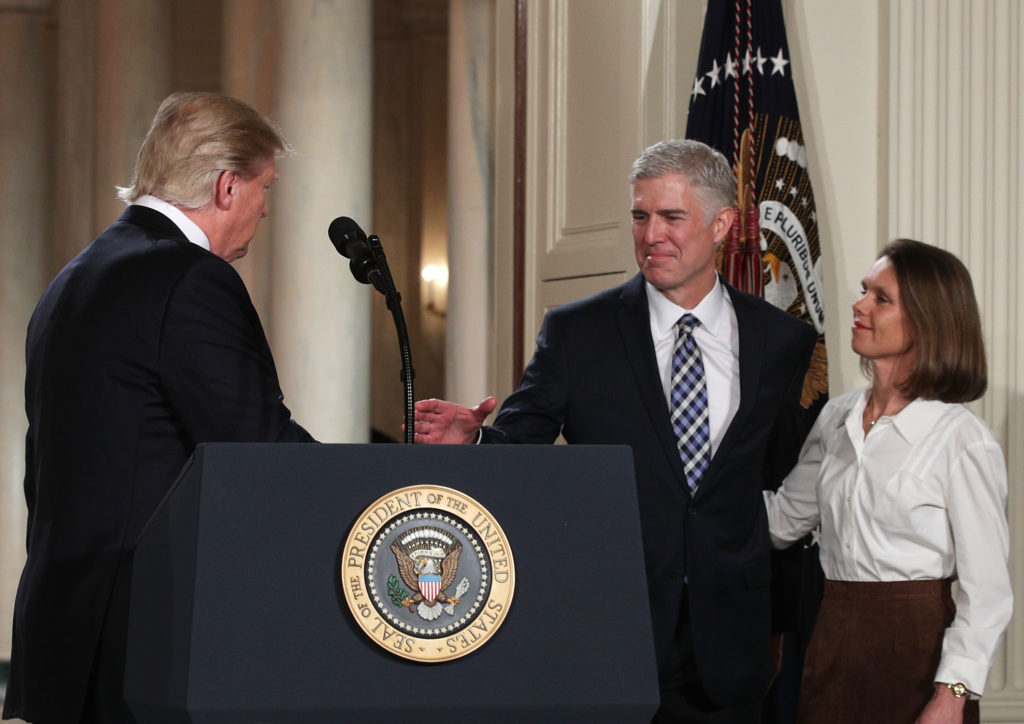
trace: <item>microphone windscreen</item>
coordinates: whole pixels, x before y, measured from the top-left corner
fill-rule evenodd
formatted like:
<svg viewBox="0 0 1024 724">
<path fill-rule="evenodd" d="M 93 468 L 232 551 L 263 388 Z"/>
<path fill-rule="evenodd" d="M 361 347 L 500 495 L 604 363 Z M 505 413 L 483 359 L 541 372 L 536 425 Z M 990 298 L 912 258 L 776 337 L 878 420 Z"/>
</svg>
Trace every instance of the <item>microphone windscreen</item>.
<svg viewBox="0 0 1024 724">
<path fill-rule="evenodd" d="M 365 244 L 367 238 L 364 232 L 355 221 L 348 217 L 339 217 L 330 223 L 328 231 L 329 238 L 339 253 L 348 258 L 352 258 L 354 252 L 352 244 Z"/>
</svg>

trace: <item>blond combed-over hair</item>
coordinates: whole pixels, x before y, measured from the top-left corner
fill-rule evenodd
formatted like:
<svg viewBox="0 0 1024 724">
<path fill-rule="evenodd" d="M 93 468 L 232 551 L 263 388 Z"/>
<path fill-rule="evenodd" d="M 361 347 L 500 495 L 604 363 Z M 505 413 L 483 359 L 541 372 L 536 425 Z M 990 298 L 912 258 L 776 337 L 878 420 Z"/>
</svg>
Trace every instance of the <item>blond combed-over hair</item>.
<svg viewBox="0 0 1024 724">
<path fill-rule="evenodd" d="M 129 187 L 118 187 L 118 197 L 128 204 L 147 194 L 184 209 L 199 209 L 213 200 L 215 182 L 222 171 L 233 171 L 251 177 L 259 175 L 269 162 L 291 152 L 291 148 L 276 127 L 266 117 L 244 102 L 224 95 L 204 92 L 179 92 L 168 96 L 159 107 L 137 156 L 134 177 Z"/>
</svg>

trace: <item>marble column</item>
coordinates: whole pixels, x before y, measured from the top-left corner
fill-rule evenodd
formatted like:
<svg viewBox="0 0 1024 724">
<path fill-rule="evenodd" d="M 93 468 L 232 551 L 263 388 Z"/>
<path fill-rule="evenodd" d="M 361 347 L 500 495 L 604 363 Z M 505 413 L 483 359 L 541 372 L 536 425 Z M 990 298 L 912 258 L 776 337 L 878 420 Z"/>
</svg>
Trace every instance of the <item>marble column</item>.
<svg viewBox="0 0 1024 724">
<path fill-rule="evenodd" d="M 172 17 L 170 0 L 95 0 L 95 47 L 96 51 L 95 102 L 95 157 L 93 181 L 94 201 L 94 235 L 111 223 L 124 211 L 124 204 L 117 199 L 115 186 L 126 186 L 131 182 L 137 153 L 158 105 L 171 91 L 171 37 Z M 82 241 L 83 247 L 91 238 Z"/>
<path fill-rule="evenodd" d="M 449 18 L 448 177 L 449 221 L 448 253 L 449 263 L 446 398 L 464 404 L 472 405 L 495 391 L 489 389 L 493 327 L 493 185 L 491 127 L 491 50 L 492 0 L 451 0 Z"/>
<path fill-rule="evenodd" d="M 49 51 L 53 45 L 45 24 L 48 1 L 22 2 L 0 2 L 0 158 L 0 217 L 3 221 L 0 239 L 0 659 L 9 658 L 14 597 L 25 555 L 24 444 L 27 423 L 24 410 L 24 344 L 27 322 L 46 280 L 46 247 L 50 232 L 50 175 L 46 170 L 50 145 L 47 129 Z"/>
<path fill-rule="evenodd" d="M 295 155 L 278 163 L 279 180 L 272 192 L 269 225 L 272 244 L 270 278 L 271 306 L 265 321 L 287 402 L 295 418 L 320 440 L 328 442 L 365 442 L 369 440 L 370 288 L 353 281 L 344 258 L 339 256 L 328 239 L 327 230 L 335 216 L 351 216 L 370 234 L 371 206 L 371 53 L 372 17 L 370 0 L 282 0 L 276 3 L 278 46 L 274 75 L 274 106 L 269 112 L 295 149 Z"/>
<path fill-rule="evenodd" d="M 96 125 L 96 0 L 56 0 L 56 79 L 54 164 L 57 171 L 54 175 L 56 195 L 61 201 L 53 210 L 53 243 L 49 271 L 51 276 L 93 239 L 112 220 L 108 218 L 97 221 L 94 217 L 94 173 Z M 107 190 L 108 201 L 112 194 Z"/>
<path fill-rule="evenodd" d="M 224 94 L 243 100 L 268 116 L 273 109 L 275 93 L 275 69 L 278 63 L 280 40 L 277 30 L 278 17 L 277 0 L 223 0 L 222 77 L 221 89 Z M 259 226 L 246 256 L 234 262 L 234 266 L 243 279 L 261 319 L 266 323 L 269 319 L 271 296 L 270 280 L 274 249 L 270 223 L 264 223 Z M 281 180 L 272 193 L 276 194 L 281 185 L 288 183 L 288 160 L 279 164 L 278 173 Z M 287 129 L 282 129 L 285 139 L 290 138 Z"/>
</svg>

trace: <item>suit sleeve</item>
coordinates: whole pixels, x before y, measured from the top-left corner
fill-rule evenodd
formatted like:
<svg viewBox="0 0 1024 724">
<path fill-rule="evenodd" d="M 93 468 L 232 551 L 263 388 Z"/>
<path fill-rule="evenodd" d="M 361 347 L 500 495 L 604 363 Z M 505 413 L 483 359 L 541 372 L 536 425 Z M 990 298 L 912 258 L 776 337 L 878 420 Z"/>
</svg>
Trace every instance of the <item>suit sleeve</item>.
<svg viewBox="0 0 1024 724">
<path fill-rule="evenodd" d="M 545 316 L 538 338 L 534 355 L 524 372 L 520 387 L 506 399 L 493 426 L 483 428 L 482 442 L 548 444 L 554 442 L 560 433 L 565 422 L 569 377 L 565 335 L 558 315 L 549 311 Z"/>
<path fill-rule="evenodd" d="M 228 264 L 210 255 L 190 266 L 174 288 L 167 303 L 160 343 L 160 374 L 172 405 L 193 443 L 218 441 L 309 442 L 313 438 L 293 420 L 283 400 L 274 363 L 261 325 L 240 277 Z"/>
</svg>

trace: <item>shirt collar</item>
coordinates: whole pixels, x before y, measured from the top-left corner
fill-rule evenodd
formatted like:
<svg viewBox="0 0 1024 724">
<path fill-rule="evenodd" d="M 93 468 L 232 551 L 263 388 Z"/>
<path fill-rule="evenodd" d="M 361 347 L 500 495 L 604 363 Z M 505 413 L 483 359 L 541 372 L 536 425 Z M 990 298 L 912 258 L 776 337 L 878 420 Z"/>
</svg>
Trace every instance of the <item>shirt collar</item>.
<svg viewBox="0 0 1024 724">
<path fill-rule="evenodd" d="M 891 418 L 894 426 L 901 436 L 911 445 L 915 444 L 925 437 L 938 422 L 947 408 L 947 403 L 936 400 L 915 399 L 894 416 Z"/>
<path fill-rule="evenodd" d="M 926 436 L 937 423 L 946 410 L 947 404 L 936 400 L 915 399 L 895 415 L 888 418 L 894 428 L 904 439 L 910 445 L 914 445 Z M 871 390 L 870 384 L 862 391 L 847 418 L 853 430 L 860 431 L 864 412 Z M 845 424 L 840 420 L 839 426 Z"/>
<path fill-rule="evenodd" d="M 683 314 L 690 313 L 694 315 L 705 329 L 716 337 L 725 330 L 723 323 L 726 305 L 731 303 L 718 277 L 712 289 L 694 308 L 689 310 L 675 304 L 648 282 L 645 282 L 653 330 L 656 340 L 675 333 L 674 326 Z"/>
<path fill-rule="evenodd" d="M 210 251 L 210 242 L 205 232 L 182 212 L 179 208 L 163 200 L 151 195 L 144 195 L 133 201 L 135 205 L 143 206 L 158 211 L 170 219 L 182 232 L 190 242 Z"/>
</svg>

